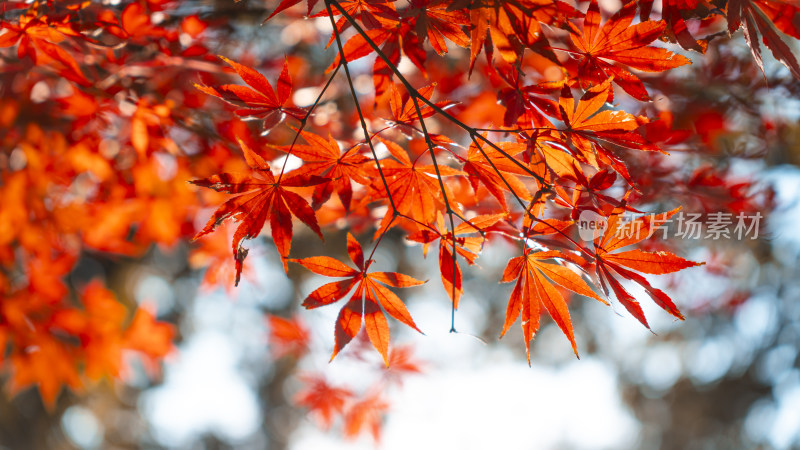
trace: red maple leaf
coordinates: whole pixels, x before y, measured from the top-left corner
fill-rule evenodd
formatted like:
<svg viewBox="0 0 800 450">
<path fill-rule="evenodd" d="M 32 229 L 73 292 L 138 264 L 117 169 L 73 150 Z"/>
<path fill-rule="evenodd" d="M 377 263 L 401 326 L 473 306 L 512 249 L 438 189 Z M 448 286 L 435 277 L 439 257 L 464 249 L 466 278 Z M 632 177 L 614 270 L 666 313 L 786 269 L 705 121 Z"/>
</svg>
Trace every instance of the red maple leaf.
<svg viewBox="0 0 800 450">
<path fill-rule="evenodd" d="M 408 92 L 399 90 L 394 83 L 391 87 L 391 94 L 389 102 L 394 124 L 405 126 L 412 129 L 416 121 L 430 117 L 435 113 L 434 109 L 420 100 L 414 101 Z M 436 85 L 432 84 L 419 89 L 417 93 L 429 101 L 432 96 Z M 446 109 L 456 104 L 455 102 L 447 101 L 435 103 L 438 108 Z M 418 105 L 420 114 L 416 114 Z"/>
<path fill-rule="evenodd" d="M 56 67 L 60 75 L 78 84 L 85 86 L 91 85 L 72 54 L 60 44 L 65 44 L 69 42 L 68 38 L 82 38 L 81 34 L 73 28 L 71 24 L 53 20 L 46 16 L 38 16 L 34 10 L 30 10 L 19 18 L 19 25 L 0 20 L 0 31 L 5 30 L 0 36 L 0 48 L 10 47 L 18 44 L 17 55 L 19 59 L 28 56 L 36 65 Z"/>
<path fill-rule="evenodd" d="M 577 75 L 584 89 L 601 84 L 610 77 L 630 95 L 639 100 L 646 101 L 650 99 L 646 89 L 638 77 L 621 66 L 610 64 L 604 60 L 610 60 L 644 72 L 661 72 L 691 63 L 689 59 L 665 49 L 647 45 L 661 36 L 666 26 L 664 21 L 647 21 L 632 25 L 637 3 L 633 1 L 629 2 L 600 27 L 601 18 L 597 1 L 592 0 L 583 22 L 581 29 L 570 35 L 573 43 L 580 51 L 577 55 L 580 59 Z"/>
<path fill-rule="evenodd" d="M 288 105 L 291 97 L 292 83 L 288 68 L 288 62 L 284 61 L 283 69 L 277 81 L 277 94 L 267 79 L 256 70 L 220 56 L 223 61 L 230 65 L 250 88 L 244 86 L 228 84 L 214 86 L 194 85 L 200 90 L 207 94 L 215 96 L 231 104 L 240 108 L 234 111 L 239 116 L 248 116 L 263 120 L 263 130 L 268 131 L 285 119 L 286 114 L 301 121 L 305 115 L 305 111 Z"/>
<path fill-rule="evenodd" d="M 561 28 L 569 18 L 582 17 L 581 13 L 567 3 L 556 0 L 519 0 L 511 2 L 503 1 L 481 0 L 472 2 L 469 9 L 471 26 L 470 33 L 471 44 L 470 69 L 471 73 L 478 55 L 485 47 L 487 63 L 493 65 L 493 49 L 497 50 L 505 61 L 512 64 L 521 59 L 525 47 L 543 50 L 539 44 L 546 43 L 542 30 L 542 24 Z"/>
<path fill-rule="evenodd" d="M 285 188 L 290 187 L 312 186 L 325 182 L 323 178 L 313 176 L 288 174 L 277 178 L 273 175 L 268 163 L 260 156 L 249 148 L 243 141 L 238 140 L 248 164 L 254 171 L 250 174 L 236 174 L 224 173 L 204 179 L 191 181 L 196 185 L 235 195 L 218 208 L 203 229 L 194 236 L 194 240 L 215 230 L 221 223 L 230 218 L 241 222 L 234 233 L 232 246 L 236 264 L 236 284 L 238 284 L 241 274 L 243 262 L 249 251 L 241 246 L 243 240 L 257 237 L 269 218 L 272 237 L 284 264 L 284 268 L 288 270 L 286 262 L 291 248 L 292 232 L 292 216 L 297 217 L 323 239 L 313 210 L 306 200 L 298 194 Z"/>
<path fill-rule="evenodd" d="M 358 19 L 363 26 L 368 30 L 390 27 L 397 23 L 400 19 L 394 3 L 397 0 L 344 0 L 339 2 L 339 6 L 352 17 Z M 340 34 L 349 27 L 349 23 L 345 17 L 341 17 L 336 23 L 337 30 Z M 321 12 L 312 17 L 328 17 L 328 11 L 324 8 Z M 336 33 L 333 32 L 327 46 L 330 46 L 335 40 Z M 333 16 L 341 15 L 341 13 L 337 8 L 332 8 Z"/>
<path fill-rule="evenodd" d="M 800 6 L 786 2 L 763 0 L 731 0 L 728 4 L 728 30 L 731 35 L 742 26 L 747 43 L 751 49 L 752 54 L 759 68 L 764 72 L 764 67 L 758 37 L 760 31 L 764 43 L 772 52 L 776 59 L 789 69 L 795 78 L 800 79 L 800 65 L 792 48 L 784 42 L 778 31 L 778 29 L 800 40 Z"/>
<path fill-rule="evenodd" d="M 470 24 L 468 15 L 463 10 L 452 8 L 448 1 L 438 0 L 410 0 L 409 5 L 412 14 L 417 13 L 417 22 L 418 36 L 426 36 L 434 50 L 440 55 L 446 54 L 448 50 L 445 38 L 462 47 L 468 47 L 471 41 L 462 28 Z"/>
</svg>

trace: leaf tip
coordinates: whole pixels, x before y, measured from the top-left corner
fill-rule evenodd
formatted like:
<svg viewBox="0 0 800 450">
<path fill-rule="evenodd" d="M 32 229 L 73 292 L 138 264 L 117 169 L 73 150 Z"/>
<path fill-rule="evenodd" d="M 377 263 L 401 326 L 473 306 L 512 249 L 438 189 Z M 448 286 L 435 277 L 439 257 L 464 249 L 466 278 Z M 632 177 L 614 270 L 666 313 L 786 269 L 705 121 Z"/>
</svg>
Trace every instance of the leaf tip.
<svg viewBox="0 0 800 450">
<path fill-rule="evenodd" d="M 337 343 L 337 347 L 335 347 L 331 356 L 328 362 L 329 364 L 332 363 L 335 358 L 338 354 L 340 349 L 339 350 L 338 345 Z"/>
</svg>

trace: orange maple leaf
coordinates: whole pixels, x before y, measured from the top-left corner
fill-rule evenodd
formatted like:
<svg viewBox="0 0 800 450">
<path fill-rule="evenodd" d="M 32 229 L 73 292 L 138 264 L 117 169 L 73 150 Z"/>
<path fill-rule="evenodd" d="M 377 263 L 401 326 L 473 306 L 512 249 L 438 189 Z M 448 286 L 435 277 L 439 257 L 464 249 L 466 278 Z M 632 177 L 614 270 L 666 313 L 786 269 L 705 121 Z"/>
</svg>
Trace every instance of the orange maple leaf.
<svg viewBox="0 0 800 450">
<path fill-rule="evenodd" d="M 279 150 L 286 152 L 303 160 L 305 164 L 293 173 L 300 174 L 318 176 L 326 178 L 326 182 L 317 185 L 312 196 L 312 208 L 317 209 L 328 200 L 333 192 L 337 193 L 346 211 L 350 210 L 353 193 L 351 180 L 363 185 L 371 184 L 370 174 L 365 172 L 365 167 L 372 159 L 359 153 L 356 149 L 357 145 L 342 152 L 337 143 L 330 135 L 327 140 L 313 133 L 302 131 L 301 135 L 311 145 L 298 145 L 278 147 Z"/>
<path fill-rule="evenodd" d="M 56 400 L 63 386 L 67 386 L 74 391 L 80 391 L 83 386 L 77 370 L 77 362 L 75 353 L 66 345 L 50 335 L 45 330 L 37 329 L 25 347 L 13 353 L 9 359 L 13 370 L 8 383 L 8 390 L 12 395 L 31 385 L 36 385 L 43 401 L 48 410 L 52 411 L 55 406 Z"/>
<path fill-rule="evenodd" d="M 423 366 L 414 356 L 414 349 L 410 346 L 397 346 L 392 348 L 389 354 L 389 364 L 384 368 L 384 377 L 391 381 L 401 384 L 404 376 L 408 374 L 419 374 L 423 372 Z"/>
<path fill-rule="evenodd" d="M 526 150 L 527 145 L 523 143 L 511 142 L 499 142 L 494 144 L 505 152 L 505 155 L 493 147 L 483 144 L 475 139 L 467 150 L 467 157 L 462 170 L 467 173 L 470 184 L 476 194 L 482 184 L 504 209 L 508 209 L 505 197 L 505 192 L 510 192 L 520 199 L 528 201 L 532 198 L 528 189 L 518 176 L 527 176 L 530 171 L 526 171 L 520 160 L 516 165 L 507 155 L 514 157 Z"/>
<path fill-rule="evenodd" d="M 560 118 L 564 121 L 566 128 L 560 131 L 564 138 L 574 146 L 574 157 L 599 169 L 598 160 L 611 166 L 626 179 L 630 178 L 623 162 L 604 146 L 608 143 L 630 148 L 648 151 L 661 151 L 656 145 L 649 142 L 635 131 L 640 125 L 635 116 L 622 110 L 601 110 L 612 94 L 611 78 L 587 91 L 576 104 L 569 87 L 565 86 L 562 90 L 559 102 Z"/>
<path fill-rule="evenodd" d="M 274 348 L 274 353 L 276 358 L 288 355 L 299 358 L 307 352 L 310 341 L 310 332 L 306 326 L 297 318 L 289 319 L 282 318 L 274 315 L 268 315 L 267 320 L 269 327 L 269 342 Z"/>
<path fill-rule="evenodd" d="M 123 335 L 123 344 L 124 348 L 134 350 L 149 358 L 153 362 L 165 357 L 175 349 L 172 343 L 176 333 L 175 327 L 171 323 L 157 321 L 154 314 L 147 305 L 143 305 L 142 307 L 138 308 L 130 324 Z"/>
<path fill-rule="evenodd" d="M 436 218 L 437 213 L 445 210 L 445 195 L 449 199 L 455 198 L 448 185 L 444 183 L 445 191 L 442 192 L 437 176 L 437 171 L 433 165 L 418 164 L 419 158 L 412 161 L 407 152 L 397 144 L 387 140 L 379 139 L 385 144 L 392 155 L 398 160 L 399 164 L 392 160 L 381 160 L 382 172 L 387 179 L 389 191 L 398 212 L 418 221 L 431 224 Z M 438 172 L 443 177 L 463 175 L 459 170 L 440 164 L 438 168 Z M 383 223 L 379 231 L 385 230 Z M 385 217 L 391 218 L 391 213 Z M 383 190 L 382 186 L 378 189 Z"/>
<path fill-rule="evenodd" d="M 369 431 L 375 441 L 379 441 L 383 416 L 389 408 L 389 404 L 384 400 L 380 393 L 373 393 L 365 398 L 351 405 L 344 417 L 344 433 L 347 438 L 355 438 L 365 429 Z"/>
<path fill-rule="evenodd" d="M 517 280 L 508 303 L 505 321 L 501 337 L 506 333 L 522 313 L 522 324 L 528 361 L 530 365 L 530 342 L 534 337 L 539 328 L 539 315 L 546 310 L 569 340 L 576 355 L 578 354 L 568 307 L 563 295 L 552 283 L 555 283 L 578 294 L 593 298 L 605 303 L 577 273 L 562 265 L 543 262 L 553 258 L 571 260 L 568 256 L 558 251 L 532 252 L 526 250 L 525 254 L 510 260 L 504 271 L 502 282 Z"/>
<path fill-rule="evenodd" d="M 407 236 L 409 240 L 422 243 L 424 247 L 423 251 L 426 256 L 430 242 L 439 240 L 439 266 L 442 284 L 453 302 L 454 308 L 458 308 L 461 295 L 463 294 L 463 274 L 456 260 L 454 264 L 453 251 L 454 246 L 457 255 L 462 256 L 470 265 L 474 264 L 481 250 L 485 240 L 484 236 L 468 236 L 471 234 L 482 233 L 506 216 L 506 214 L 497 214 L 476 216 L 468 221 L 458 224 L 453 232 L 447 229 L 443 216 L 439 214 L 436 223 L 436 227 L 422 228 L 418 231 Z"/>
<path fill-rule="evenodd" d="M 680 320 L 685 318 L 667 294 L 651 285 L 644 277 L 630 270 L 630 269 L 649 274 L 665 274 L 704 264 L 686 260 L 670 252 L 665 251 L 655 252 L 648 252 L 637 249 L 614 253 L 610 252 L 635 244 L 651 236 L 655 229 L 681 209 L 677 208 L 666 213 L 657 215 L 646 215 L 622 225 L 620 210 L 609 218 L 605 233 L 594 241 L 596 253 L 596 271 L 604 291 L 608 295 L 608 285 L 625 308 L 644 325 L 649 328 L 640 304 L 621 284 L 613 275 L 616 274 L 640 284 L 654 301 L 663 309 Z"/>
<path fill-rule="evenodd" d="M 326 276 L 346 278 L 345 280 L 328 283 L 310 293 L 303 302 L 303 306 L 310 309 L 331 304 L 343 299 L 351 290 L 355 289 L 350 299 L 341 310 L 336 322 L 335 333 L 335 346 L 331 360 L 358 334 L 363 325 L 373 346 L 381 355 L 388 366 L 389 326 L 384 311 L 399 321 L 420 332 L 402 300 L 385 286 L 400 288 L 420 285 L 425 283 L 410 276 L 392 272 L 368 272 L 372 259 L 365 260 L 362 247 L 352 235 L 348 232 L 347 241 L 348 256 L 359 270 L 354 269 L 331 257 L 323 256 L 292 260 L 315 273 Z"/>
<path fill-rule="evenodd" d="M 330 384 L 323 378 L 319 376 L 310 376 L 301 376 L 301 381 L 305 382 L 305 387 L 295 396 L 294 402 L 301 406 L 306 407 L 316 415 L 324 428 L 329 428 L 335 416 L 343 413 L 345 405 L 354 395 L 350 390 L 335 387 Z"/>
</svg>

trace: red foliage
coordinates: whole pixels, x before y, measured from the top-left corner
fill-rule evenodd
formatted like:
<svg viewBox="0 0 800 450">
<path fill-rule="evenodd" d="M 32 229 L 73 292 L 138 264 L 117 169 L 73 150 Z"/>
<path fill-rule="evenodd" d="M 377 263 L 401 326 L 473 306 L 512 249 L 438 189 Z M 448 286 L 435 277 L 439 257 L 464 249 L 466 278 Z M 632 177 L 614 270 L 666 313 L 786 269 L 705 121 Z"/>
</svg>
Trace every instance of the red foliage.
<svg viewBox="0 0 800 450">
<path fill-rule="evenodd" d="M 210 13 L 186 14 L 179 1 L 141 0 L 115 5 L 100 2 L 39 0 L 35 2 L 4 2 L 0 14 L 0 176 L 0 359 L 9 370 L 11 392 L 35 384 L 51 407 L 63 385 L 78 390 L 89 381 L 123 375 L 123 351 L 134 350 L 155 363 L 171 351 L 175 328 L 156 320 L 153 312 L 126 306 L 99 280 L 84 286 L 64 282 L 86 252 L 140 257 L 152 244 L 168 249 L 195 237 L 192 266 L 208 267 L 205 283 L 239 284 L 247 251 L 243 241 L 259 237 L 266 226 L 286 271 L 290 260 L 321 276 L 340 278 L 313 291 L 302 303 L 309 310 L 345 299 L 334 328 L 333 357 L 363 330 L 386 364 L 413 373 L 417 367 L 390 350 L 388 314 L 419 332 L 405 304 L 391 289 L 423 284 L 406 274 L 370 271 L 375 250 L 390 232 L 438 251 L 440 278 L 454 309 L 465 299 L 463 260 L 474 266 L 485 245 L 500 242 L 518 247 L 498 281 L 514 282 L 502 335 L 521 314 L 526 353 L 546 310 L 578 353 L 564 289 L 605 302 L 614 298 L 647 327 L 649 322 L 622 280 L 641 285 L 655 303 L 671 315 L 684 319 L 675 302 L 640 274 L 667 274 L 698 265 L 648 243 L 659 220 L 649 216 L 633 220 L 645 231 L 635 237 L 621 238 L 616 225 L 641 209 L 688 210 L 756 212 L 769 202 L 753 195 L 753 181 L 733 178 L 725 169 L 697 166 L 687 178 L 668 151 L 697 155 L 718 153 L 730 126 L 724 110 L 685 98 L 672 70 L 723 75 L 729 72 L 718 57 L 708 70 L 694 68 L 680 50 L 705 52 L 713 37 L 742 28 L 757 65 L 764 68 L 758 37 L 797 79 L 800 67 L 784 38 L 800 38 L 797 5 L 771 0 L 732 0 L 728 2 L 665 1 L 661 20 L 650 20 L 652 1 L 629 1 L 616 11 L 556 0 L 479 1 L 415 0 L 401 6 L 390 0 L 311 0 L 300 9 L 297 0 L 271 2 L 270 22 L 296 26 L 302 17 L 326 17 L 333 33 L 323 36 L 307 22 L 299 41 L 331 47 L 323 64 L 299 54 L 274 55 L 257 65 L 251 48 L 217 41 L 228 22 Z M 367 428 L 376 436 L 385 400 L 371 393 L 360 399 L 317 380 L 298 398 L 326 423 L 343 414 L 347 435 Z M 292 259 L 297 219 L 322 239 L 324 230 L 346 230 L 374 238 L 369 256 L 349 231 L 346 248 L 355 269 L 329 256 Z M 271 317 L 271 341 L 281 355 L 301 356 L 308 348 L 308 331 L 297 322 Z M 590 211 L 609 222 L 607 231 L 592 242 L 579 240 L 576 219 Z M 682 117 L 660 102 L 656 112 L 648 100 L 658 97 L 684 102 L 694 111 Z M 211 205 L 219 205 L 202 230 L 194 225 Z M 236 222 L 231 243 L 221 224 Z M 232 246 L 233 270 L 221 257 Z M 222 65 L 209 49 L 228 54 Z M 231 83 L 230 67 L 245 85 Z M 352 63 L 371 56 L 373 64 Z"/>
</svg>

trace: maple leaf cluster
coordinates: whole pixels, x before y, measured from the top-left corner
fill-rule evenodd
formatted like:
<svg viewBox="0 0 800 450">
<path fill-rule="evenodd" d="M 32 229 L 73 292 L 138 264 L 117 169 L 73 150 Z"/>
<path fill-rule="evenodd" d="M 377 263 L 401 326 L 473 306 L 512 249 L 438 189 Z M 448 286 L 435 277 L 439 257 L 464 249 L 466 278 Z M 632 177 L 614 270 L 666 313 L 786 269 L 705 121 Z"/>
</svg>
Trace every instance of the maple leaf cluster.
<svg viewBox="0 0 800 450">
<path fill-rule="evenodd" d="M 10 394 L 36 386 L 47 408 L 53 409 L 63 386 L 80 391 L 104 379 L 131 378 L 130 356 L 139 354 L 153 378 L 159 377 L 161 360 L 172 352 L 178 332 L 173 324 L 158 320 L 153 307 L 139 305 L 106 278 L 87 279 L 70 277 L 86 255 L 106 255 L 113 260 L 142 257 L 154 243 L 170 249 L 193 235 L 192 219 L 202 206 L 188 182 L 191 164 L 201 161 L 186 159 L 173 138 L 174 127 L 186 120 L 197 92 L 190 84 L 171 86 L 166 82 L 195 72 L 182 64 L 185 57 L 201 65 L 203 52 L 196 39 L 206 27 L 195 15 L 160 25 L 153 22 L 152 14 L 165 8 L 163 2 L 136 2 L 114 7 L 83 1 L 39 1 L 35 2 L 2 2 L 0 21 L 0 148 L 0 200 L 0 358 Z M 203 156 L 204 161 L 215 161 L 215 156 Z"/>
<path fill-rule="evenodd" d="M 189 0 L 139 0 L 115 5 L 80 0 L 4 2 L 0 10 L 0 175 L 0 357 L 14 391 L 35 384 L 51 406 L 63 385 L 77 389 L 98 378 L 124 375 L 123 352 L 136 351 L 154 364 L 169 353 L 176 330 L 147 310 L 129 305 L 110 281 L 66 282 L 82 257 L 141 258 L 153 245 L 169 251 L 194 238 L 189 263 L 205 270 L 203 285 L 233 287 L 243 279 L 254 279 L 245 242 L 268 233 L 286 272 L 291 264 L 334 279 L 310 293 L 301 304 L 309 309 L 341 303 L 332 343 L 334 357 L 361 333 L 391 367 L 390 318 L 420 332 L 407 305 L 393 290 L 423 284 L 411 275 L 374 269 L 376 249 L 391 235 L 437 251 L 440 283 L 454 310 L 467 298 L 465 270 L 477 265 L 485 245 L 516 249 L 495 281 L 511 284 L 502 336 L 520 319 L 527 356 L 545 311 L 578 351 L 569 310 L 570 292 L 605 303 L 618 302 L 645 326 L 650 326 L 630 287 L 638 284 L 653 302 L 673 317 L 684 319 L 676 303 L 644 275 L 670 274 L 696 265 L 653 236 L 659 222 L 647 216 L 636 218 L 641 234 L 622 239 L 617 226 L 626 216 L 650 212 L 674 214 L 680 206 L 703 211 L 753 212 L 766 205 L 752 197 L 753 183 L 709 166 L 696 167 L 687 178 L 670 152 L 714 152 L 727 126 L 724 115 L 710 107 L 696 111 L 694 129 L 686 128 L 666 104 L 656 108 L 653 101 L 668 97 L 714 41 L 742 29 L 758 67 L 766 71 L 758 36 L 792 75 L 800 79 L 800 69 L 786 37 L 800 38 L 796 3 L 768 0 L 665 2 L 657 19 L 648 0 L 628 1 L 616 11 L 605 11 L 596 0 L 584 4 L 554 0 L 476 1 L 444 0 L 322 0 L 269 2 L 265 29 L 293 47 L 259 58 L 257 48 L 225 37 L 236 14 L 211 13 Z M 299 403 L 315 406 L 326 423 L 337 411 L 351 431 L 377 422 L 372 413 L 386 409 L 382 399 L 368 395 L 362 402 L 313 382 Z M 345 230 L 348 265 L 330 256 L 298 258 L 292 248 L 298 237 L 321 238 L 333 230 Z M 272 318 L 273 342 L 285 342 L 281 355 L 305 355 L 309 336 L 291 323 Z M 607 219 L 609 228 L 592 242 L 579 240 L 575 221 L 587 210 Z M 248 6 L 231 1 L 232 11 Z M 313 46 L 315 57 L 302 54 Z"/>
<path fill-rule="evenodd" d="M 372 253 L 390 229 L 401 228 L 409 240 L 425 246 L 437 243 L 442 284 L 456 309 L 464 291 L 461 263 L 475 264 L 485 242 L 493 238 L 519 243 L 521 255 L 510 260 L 501 281 L 516 281 L 509 300 L 503 335 L 521 314 L 526 350 L 539 328 L 539 316 L 546 310 L 577 350 L 567 302 L 560 288 L 607 303 L 613 297 L 644 325 L 650 327 L 639 303 L 621 283 L 626 280 L 641 285 L 658 306 L 679 319 L 684 317 L 666 293 L 652 286 L 642 274 L 666 274 L 697 265 L 668 251 L 616 250 L 639 243 L 652 235 L 652 222 L 645 221 L 642 235 L 620 240 L 617 225 L 624 213 L 640 213 L 631 198 L 641 194 L 638 177 L 630 172 L 626 158 L 637 159 L 636 152 L 666 153 L 672 133 L 669 128 L 662 139 L 653 139 L 648 132 L 656 122 L 614 106 L 616 84 L 632 101 L 650 102 L 647 73 L 663 73 L 691 63 L 688 58 L 653 44 L 655 40 L 687 35 L 673 30 L 682 20 L 648 20 L 649 8 L 630 1 L 604 21 L 597 1 L 591 1 L 585 13 L 561 1 L 488 4 L 415 1 L 400 9 L 393 1 L 343 2 L 328 0 L 319 13 L 312 14 L 317 2 L 309 2 L 306 15 L 329 18 L 333 30 L 327 44 L 337 50 L 326 88 L 343 68 L 356 111 L 361 140 L 343 141 L 306 131 L 308 120 L 325 94 L 324 88 L 306 112 L 286 107 L 292 85 L 286 64 L 277 80 L 278 94 L 263 74 L 223 57 L 249 87 L 230 85 L 201 85 L 197 88 L 236 106 L 234 113 L 262 122 L 267 132 L 276 126 L 276 114 L 290 121 L 290 143 L 268 146 L 303 160 L 299 169 L 273 168 L 256 150 L 239 143 L 254 176 L 223 173 L 194 183 L 234 195 L 218 209 L 198 236 L 203 236 L 230 217 L 240 222 L 234 235 L 233 252 L 239 271 L 247 252 L 242 240 L 257 236 L 269 219 L 272 237 L 287 271 L 293 233 L 292 217 L 296 217 L 321 238 L 320 225 L 337 207 L 331 194 L 336 193 L 346 219 L 381 208 Z M 359 242 L 348 233 L 348 252 L 355 270 L 327 256 L 291 260 L 322 276 L 346 278 L 320 287 L 303 300 L 307 309 L 345 301 L 335 325 L 334 357 L 363 328 L 375 348 L 387 359 L 389 329 L 385 313 L 419 332 L 404 303 L 387 287 L 410 287 L 419 282 L 401 273 L 369 272 L 372 256 L 365 258 Z M 501 86 L 497 97 L 504 110 L 493 129 L 466 124 L 464 111 L 452 112 L 456 102 L 434 100 L 437 82 L 419 88 L 397 68 L 402 54 L 427 78 L 427 44 L 440 58 L 448 55 L 448 43 L 471 48 L 468 76 L 490 80 Z M 371 112 L 365 114 L 351 75 L 350 63 L 371 55 L 376 59 L 371 71 L 375 93 Z M 593 243 L 575 241 L 575 219 L 586 210 L 610 219 L 612 227 Z M 431 126 L 458 129 L 469 145 L 431 130 Z M 290 13 L 297 0 L 284 0 L 268 18 Z M 386 125 L 375 132 L 367 123 L 381 118 Z M 313 187 L 310 202 L 297 193 Z M 487 57 L 484 66 L 477 62 L 481 51 Z"/>
</svg>

